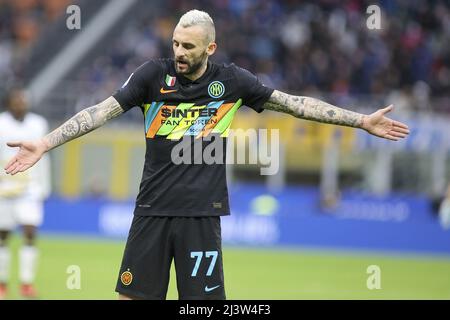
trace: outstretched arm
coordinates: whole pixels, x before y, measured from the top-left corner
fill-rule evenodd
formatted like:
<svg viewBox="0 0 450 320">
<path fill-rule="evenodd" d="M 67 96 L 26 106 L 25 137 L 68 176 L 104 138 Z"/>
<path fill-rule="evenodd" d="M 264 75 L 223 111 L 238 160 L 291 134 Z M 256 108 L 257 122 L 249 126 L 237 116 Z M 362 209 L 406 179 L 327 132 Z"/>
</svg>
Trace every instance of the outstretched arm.
<svg viewBox="0 0 450 320">
<path fill-rule="evenodd" d="M 46 146 L 46 152 L 76 138 L 80 137 L 98 128 L 103 125 L 109 120 L 118 116 L 123 113 L 123 110 L 117 101 L 114 97 L 109 97 L 108 99 L 96 105 L 83 110 L 43 138 L 43 141 Z"/>
<path fill-rule="evenodd" d="M 83 110 L 67 121 L 58 128 L 39 140 L 31 141 L 10 142 L 7 146 L 20 148 L 18 152 L 9 162 L 5 168 L 6 174 L 14 174 L 25 171 L 34 165 L 41 158 L 44 153 L 57 147 L 67 142 L 82 136 L 98 128 L 103 125 L 109 120 L 118 116 L 124 112 L 120 105 L 114 97 L 109 97 L 108 99 L 96 105 Z"/>
<path fill-rule="evenodd" d="M 392 105 L 368 115 L 366 115 L 337 107 L 317 99 L 303 96 L 294 96 L 275 90 L 270 98 L 264 105 L 265 109 L 291 114 L 295 117 L 324 123 L 359 128 L 363 129 L 372 134 L 379 137 L 395 141 L 401 138 L 405 138 L 409 133 L 408 126 L 400 122 L 388 118 L 383 116 L 394 108 Z"/>
</svg>

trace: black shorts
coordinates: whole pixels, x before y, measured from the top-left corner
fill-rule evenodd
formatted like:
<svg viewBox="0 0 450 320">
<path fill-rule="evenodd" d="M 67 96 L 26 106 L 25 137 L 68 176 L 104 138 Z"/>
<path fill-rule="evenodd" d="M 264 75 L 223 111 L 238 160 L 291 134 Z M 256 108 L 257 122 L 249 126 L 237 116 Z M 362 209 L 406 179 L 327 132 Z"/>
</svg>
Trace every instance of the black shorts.
<svg viewBox="0 0 450 320">
<path fill-rule="evenodd" d="M 134 216 L 127 242 L 116 288 L 117 292 L 132 298 L 166 300 L 172 258 L 175 262 L 178 294 L 179 298 L 184 300 L 207 299 L 224 300 L 225 295 L 221 243 L 221 234 L 220 217 L 170 217 Z"/>
</svg>

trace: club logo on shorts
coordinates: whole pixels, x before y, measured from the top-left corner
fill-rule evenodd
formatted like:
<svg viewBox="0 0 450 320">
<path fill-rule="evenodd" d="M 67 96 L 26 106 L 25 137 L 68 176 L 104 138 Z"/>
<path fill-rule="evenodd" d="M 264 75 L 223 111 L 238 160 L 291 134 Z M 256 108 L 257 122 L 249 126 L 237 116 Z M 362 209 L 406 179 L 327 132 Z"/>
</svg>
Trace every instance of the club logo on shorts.
<svg viewBox="0 0 450 320">
<path fill-rule="evenodd" d="M 218 81 L 213 81 L 208 87 L 208 92 L 211 98 L 217 98 L 215 99 L 222 97 L 225 92 L 225 88 L 222 82 Z"/>
<path fill-rule="evenodd" d="M 120 277 L 122 284 L 126 286 L 130 285 L 132 283 L 133 277 L 132 273 L 128 270 L 122 273 Z"/>
</svg>

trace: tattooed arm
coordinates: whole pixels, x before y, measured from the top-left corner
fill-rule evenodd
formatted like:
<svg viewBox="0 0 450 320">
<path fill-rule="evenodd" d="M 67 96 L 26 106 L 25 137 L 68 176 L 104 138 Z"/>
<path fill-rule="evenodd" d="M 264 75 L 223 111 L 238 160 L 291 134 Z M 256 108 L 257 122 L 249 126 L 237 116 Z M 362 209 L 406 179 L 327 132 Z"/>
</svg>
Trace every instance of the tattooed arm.
<svg viewBox="0 0 450 320">
<path fill-rule="evenodd" d="M 294 96 L 275 90 L 270 98 L 264 105 L 265 109 L 291 114 L 295 117 L 324 123 L 359 128 L 363 129 L 376 136 L 396 141 L 400 138 L 405 138 L 409 133 L 409 127 L 404 124 L 390 119 L 384 116 L 393 109 L 393 105 L 377 111 L 369 115 L 366 115 L 340 108 L 314 98 L 302 96 Z"/>
<path fill-rule="evenodd" d="M 67 142 L 82 136 L 98 128 L 103 125 L 109 120 L 118 116 L 124 112 L 120 105 L 114 97 L 109 97 L 108 99 L 96 105 L 81 111 L 58 128 L 39 140 L 33 141 L 10 142 L 7 146 L 20 148 L 16 156 L 11 159 L 5 168 L 6 173 L 14 175 L 19 172 L 23 172 L 33 166 L 41 158 L 44 153 L 53 149 Z"/>
<path fill-rule="evenodd" d="M 81 111 L 58 128 L 43 138 L 43 141 L 46 146 L 46 151 L 53 149 L 69 141 L 82 136 L 98 128 L 103 125 L 109 120 L 118 116 L 123 113 L 123 110 L 114 97 L 109 97 L 108 99 L 96 105 Z"/>
</svg>

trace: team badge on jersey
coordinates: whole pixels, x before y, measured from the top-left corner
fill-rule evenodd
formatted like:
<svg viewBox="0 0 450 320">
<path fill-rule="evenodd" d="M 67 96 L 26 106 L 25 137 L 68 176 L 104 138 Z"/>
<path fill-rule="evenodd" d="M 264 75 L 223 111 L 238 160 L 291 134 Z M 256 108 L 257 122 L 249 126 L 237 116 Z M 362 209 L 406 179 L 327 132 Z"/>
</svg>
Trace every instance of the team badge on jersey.
<svg viewBox="0 0 450 320">
<path fill-rule="evenodd" d="M 167 74 L 165 80 L 166 85 L 170 87 L 174 86 L 176 82 L 176 77 L 173 77 Z"/>
<path fill-rule="evenodd" d="M 218 81 L 213 81 L 208 87 L 208 94 L 209 94 L 211 98 L 215 98 L 216 99 L 222 97 L 225 92 L 225 88 L 222 82 Z"/>
<path fill-rule="evenodd" d="M 120 277 L 122 284 L 126 286 L 130 285 L 132 283 L 133 277 L 132 273 L 128 270 L 122 273 Z"/>
</svg>

